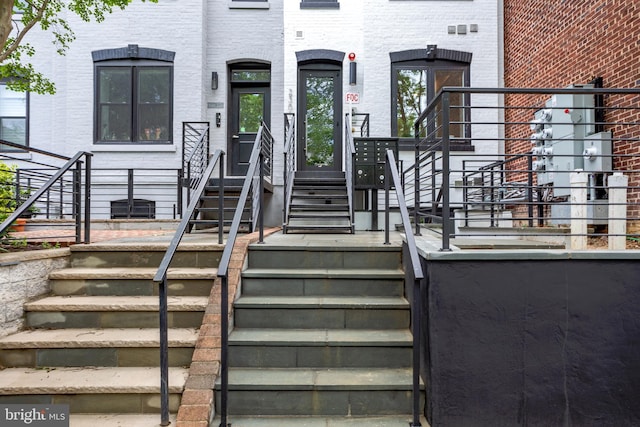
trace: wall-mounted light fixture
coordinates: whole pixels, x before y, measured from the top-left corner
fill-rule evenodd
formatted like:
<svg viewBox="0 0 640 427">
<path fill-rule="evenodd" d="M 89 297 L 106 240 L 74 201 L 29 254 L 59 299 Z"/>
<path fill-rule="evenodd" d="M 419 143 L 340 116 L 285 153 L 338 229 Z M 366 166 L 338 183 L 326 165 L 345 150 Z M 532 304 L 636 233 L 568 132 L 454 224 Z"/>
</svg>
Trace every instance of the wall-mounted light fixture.
<svg viewBox="0 0 640 427">
<path fill-rule="evenodd" d="M 356 56 L 354 52 L 350 52 L 352 53 L 349 53 L 348 57 L 350 61 L 349 66 L 349 84 L 354 87 L 357 83 L 357 64 L 355 61 Z"/>
<path fill-rule="evenodd" d="M 218 88 L 218 73 L 216 72 L 212 72 L 211 79 L 211 89 L 213 90 L 217 90 Z"/>
<path fill-rule="evenodd" d="M 349 65 L 349 84 L 353 86 L 357 85 L 357 63 L 352 61 Z"/>
</svg>

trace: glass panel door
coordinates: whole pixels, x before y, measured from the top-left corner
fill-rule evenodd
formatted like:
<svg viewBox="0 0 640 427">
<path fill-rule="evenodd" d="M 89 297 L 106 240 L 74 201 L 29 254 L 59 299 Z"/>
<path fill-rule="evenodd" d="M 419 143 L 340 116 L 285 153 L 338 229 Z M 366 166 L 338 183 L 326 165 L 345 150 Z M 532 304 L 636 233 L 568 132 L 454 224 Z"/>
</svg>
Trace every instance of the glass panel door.
<svg viewBox="0 0 640 427">
<path fill-rule="evenodd" d="M 302 119 L 301 128 L 299 134 L 299 150 L 300 156 L 298 165 L 300 170 L 341 170 L 341 133 L 340 120 L 341 116 L 340 89 L 340 72 L 331 70 L 324 71 L 304 70 L 301 73 L 301 91 L 300 118 Z"/>
</svg>

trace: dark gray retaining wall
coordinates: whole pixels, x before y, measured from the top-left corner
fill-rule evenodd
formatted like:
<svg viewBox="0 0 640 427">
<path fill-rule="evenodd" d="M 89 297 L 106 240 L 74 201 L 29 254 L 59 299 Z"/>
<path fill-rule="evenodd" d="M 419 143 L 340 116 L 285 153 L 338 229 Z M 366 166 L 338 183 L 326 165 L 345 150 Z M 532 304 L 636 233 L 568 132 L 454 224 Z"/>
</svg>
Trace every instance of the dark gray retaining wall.
<svg viewBox="0 0 640 427">
<path fill-rule="evenodd" d="M 426 274 L 423 326 L 423 376 L 427 383 L 427 416 L 433 426 L 545 426 L 639 426 L 640 419 L 640 253 L 615 253 L 509 252 L 485 251 L 477 253 L 423 253 L 423 264 Z"/>
</svg>

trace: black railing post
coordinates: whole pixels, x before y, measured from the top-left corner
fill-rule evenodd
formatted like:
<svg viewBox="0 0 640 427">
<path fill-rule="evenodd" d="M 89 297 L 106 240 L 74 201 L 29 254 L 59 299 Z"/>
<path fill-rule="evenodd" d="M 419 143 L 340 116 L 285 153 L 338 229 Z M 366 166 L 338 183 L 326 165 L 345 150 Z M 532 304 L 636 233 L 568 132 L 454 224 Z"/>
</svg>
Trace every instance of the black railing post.
<svg viewBox="0 0 640 427">
<path fill-rule="evenodd" d="M 169 403 L 168 380 L 168 327 L 167 277 L 167 273 L 165 272 L 163 277 L 159 284 L 159 316 L 160 338 L 160 355 L 161 393 L 161 426 L 167 426 L 170 424 L 169 417 Z"/>
<path fill-rule="evenodd" d="M 259 210 L 258 219 L 259 235 L 259 239 L 258 243 L 260 244 L 264 243 L 264 166 L 264 154 L 261 148 L 258 161 L 259 161 L 258 169 L 259 168 Z"/>
<path fill-rule="evenodd" d="M 385 189 L 385 240 L 384 244 L 389 246 L 390 242 L 390 199 L 390 192 L 391 184 L 390 186 L 391 175 L 389 162 L 387 157 L 386 159 L 385 166 L 385 179 L 384 183 Z"/>
<path fill-rule="evenodd" d="M 127 218 L 131 218 L 131 214 L 134 206 L 134 170 L 129 168 L 128 172 L 127 187 L 128 192 L 127 197 Z"/>
<path fill-rule="evenodd" d="M 183 208 L 182 203 L 183 205 L 183 190 L 184 170 L 181 168 L 177 170 L 177 192 L 176 196 L 177 200 L 177 215 L 182 219 Z M 174 218 L 175 220 L 175 215 Z"/>
<path fill-rule="evenodd" d="M 442 151 L 443 155 L 442 162 L 442 201 L 443 199 L 442 214 L 443 221 L 442 228 L 442 250 L 446 251 L 450 250 L 451 219 L 450 218 L 450 151 L 450 116 L 449 112 L 450 104 L 450 93 L 446 91 L 442 93 Z"/>
<path fill-rule="evenodd" d="M 221 380 L 220 401 L 220 414 L 221 420 L 220 427 L 228 427 L 227 420 L 227 413 L 228 405 L 227 401 L 228 397 L 228 329 L 228 279 L 226 274 L 221 277 L 221 330 L 221 369 L 220 376 Z"/>
<path fill-rule="evenodd" d="M 414 193 L 414 218 L 415 234 L 420 235 L 420 179 L 420 163 L 419 159 L 420 155 L 419 144 L 419 128 L 417 125 L 415 131 L 416 136 L 415 149 L 414 158 L 415 156 L 415 160 Z"/>
<path fill-rule="evenodd" d="M 224 181 L 224 153 L 220 154 L 219 169 L 219 186 L 218 193 L 219 191 L 218 204 L 218 215 L 219 219 L 218 234 L 218 243 L 221 244 L 223 243 L 224 235 L 224 223 L 225 219 L 224 202 L 224 192 L 225 188 Z"/>
<path fill-rule="evenodd" d="M 92 153 L 85 153 L 85 186 L 84 209 L 84 243 L 89 245 L 90 241 L 91 221 L 91 192 L 92 186 L 91 181 L 92 159 Z"/>
<path fill-rule="evenodd" d="M 421 279 L 414 277 L 413 286 L 412 323 L 413 346 L 412 359 L 412 373 L 413 421 L 411 427 L 420 427 L 420 379 L 421 335 L 422 303 L 421 283 Z"/>
<path fill-rule="evenodd" d="M 527 155 L 527 167 L 528 171 L 527 175 L 527 191 L 528 213 L 528 219 L 529 227 L 534 227 L 533 208 L 533 164 L 532 155 Z"/>
<path fill-rule="evenodd" d="M 76 164 L 76 169 L 72 171 L 73 179 L 73 212 L 75 219 L 75 243 L 78 244 L 82 242 L 81 229 L 82 231 L 81 204 L 81 194 L 82 188 L 81 184 L 82 170 L 82 162 L 78 161 Z"/>
</svg>

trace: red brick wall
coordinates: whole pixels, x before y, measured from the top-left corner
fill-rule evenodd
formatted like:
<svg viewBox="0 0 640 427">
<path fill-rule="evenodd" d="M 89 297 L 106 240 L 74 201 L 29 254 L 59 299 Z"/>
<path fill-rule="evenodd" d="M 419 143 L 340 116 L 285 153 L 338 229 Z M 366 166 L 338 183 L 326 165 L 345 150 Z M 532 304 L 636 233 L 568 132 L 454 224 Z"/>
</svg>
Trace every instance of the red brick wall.
<svg viewBox="0 0 640 427">
<path fill-rule="evenodd" d="M 571 84 L 587 84 L 595 77 L 602 77 L 604 88 L 640 88 L 640 0 L 504 0 L 505 87 L 565 87 Z M 614 169 L 640 169 L 640 144 L 623 139 L 640 137 L 640 128 L 636 126 L 608 127 L 614 131 L 614 154 L 636 154 L 638 158 L 614 158 Z M 627 97 L 623 99 L 605 98 L 605 107 L 618 106 L 635 106 L 634 110 L 606 112 L 606 121 L 640 122 L 640 100 Z M 523 140 L 507 143 L 507 153 L 530 152 L 531 144 L 526 139 L 526 128 L 515 128 L 509 137 L 519 137 Z M 531 111 L 507 111 L 507 121 L 531 120 Z M 531 106 L 531 97 L 510 96 L 505 100 L 509 103 L 525 102 Z M 630 175 L 630 186 L 640 185 L 640 173 Z M 639 191 L 632 191 L 631 200 L 640 199 Z"/>
</svg>

